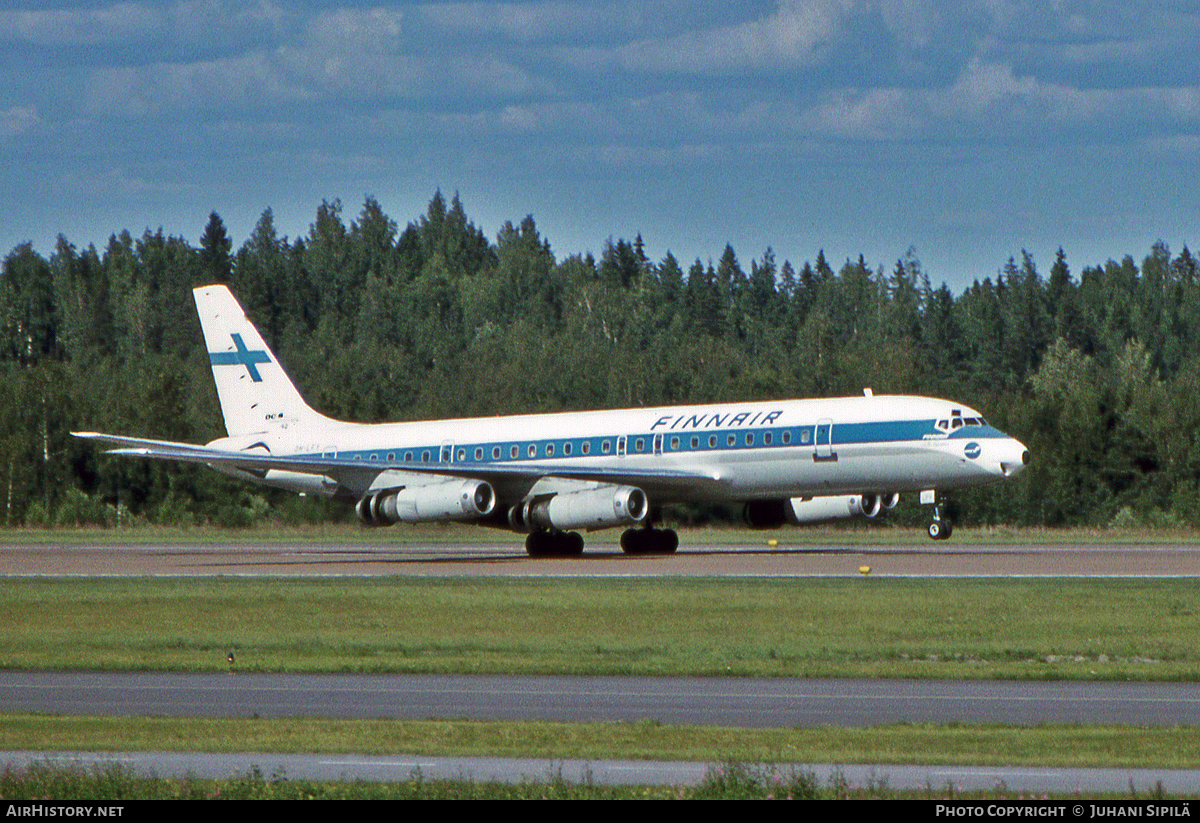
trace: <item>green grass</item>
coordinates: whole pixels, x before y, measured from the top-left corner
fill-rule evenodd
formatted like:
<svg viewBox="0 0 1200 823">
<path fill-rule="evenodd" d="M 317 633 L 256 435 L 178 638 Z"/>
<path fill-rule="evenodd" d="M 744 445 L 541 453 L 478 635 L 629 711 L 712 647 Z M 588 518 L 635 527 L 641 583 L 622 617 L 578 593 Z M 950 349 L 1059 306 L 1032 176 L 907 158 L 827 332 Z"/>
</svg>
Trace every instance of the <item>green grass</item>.
<svg viewBox="0 0 1200 823">
<path fill-rule="evenodd" d="M 430 780 L 416 773 L 401 781 L 382 783 L 292 779 L 281 773 L 264 774 L 257 766 L 244 775 L 221 779 L 189 777 L 165 778 L 137 775 L 133 770 L 113 763 L 89 768 L 40 763 L 25 768 L 0 771 L 0 797 L 69 801 L 111 801 L 114 808 L 95 811 L 113 816 L 123 816 L 125 800 L 477 800 L 696 800 L 709 799 L 810 800 L 903 799 L 965 801 L 1026 799 L 1000 784 L 986 790 L 962 792 L 951 785 L 918 789 L 894 789 L 883 778 L 855 786 L 836 772 L 824 785 L 810 770 L 734 763 L 713 764 L 702 782 L 694 786 L 613 786 L 598 784 L 589 779 L 574 783 L 553 772 L 540 779 L 524 779 L 516 783 L 482 783 L 463 780 Z M 1143 792 L 1133 789 L 1106 797 L 1121 803 L 1169 800 L 1161 785 Z M 1078 802 L 1083 796 L 1074 792 L 1064 795 L 1027 798 Z"/>
<path fill-rule="evenodd" d="M 111 670 L 222 671 L 232 649 L 241 671 L 609 674 L 947 678 L 1200 680 L 1200 590 L 1189 580 L 1000 580 L 648 578 L 625 579 L 423 578 L 0 578 L 0 668 Z"/>
<path fill-rule="evenodd" d="M 0 578 L 0 668 L 224 671 L 229 650 L 236 651 L 239 670 L 1200 680 L 1200 594 L 1191 580 L 609 579 L 411 578 Z M 602 759 L 690 759 L 709 762 L 1108 765 L 1200 769 L 1196 729 L 1143 729 L 1105 726 L 900 725 L 873 729 L 723 729 L 645 724 L 484 723 L 466 722 L 0 716 L 0 749 L 131 750 L 134 749 L 466 754 Z M 314 796 L 663 796 L 657 788 L 608 795 L 553 784 L 518 789 L 418 782 L 413 788 L 306 788 Z M 202 790 L 284 796 L 300 784 L 283 786 L 251 777 Z M 705 791 L 737 793 L 747 787 L 722 777 Z"/>
</svg>

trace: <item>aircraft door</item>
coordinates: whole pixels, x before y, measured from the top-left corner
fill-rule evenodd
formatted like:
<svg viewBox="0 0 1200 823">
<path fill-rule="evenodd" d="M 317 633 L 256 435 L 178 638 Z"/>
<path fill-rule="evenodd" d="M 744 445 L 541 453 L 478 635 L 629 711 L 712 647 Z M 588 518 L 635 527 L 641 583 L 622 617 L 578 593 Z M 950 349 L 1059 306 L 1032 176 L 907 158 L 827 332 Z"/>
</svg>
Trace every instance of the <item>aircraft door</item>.
<svg viewBox="0 0 1200 823">
<path fill-rule="evenodd" d="M 837 461 L 837 455 L 832 450 L 832 420 L 827 417 L 818 421 L 816 429 L 814 461 Z"/>
</svg>

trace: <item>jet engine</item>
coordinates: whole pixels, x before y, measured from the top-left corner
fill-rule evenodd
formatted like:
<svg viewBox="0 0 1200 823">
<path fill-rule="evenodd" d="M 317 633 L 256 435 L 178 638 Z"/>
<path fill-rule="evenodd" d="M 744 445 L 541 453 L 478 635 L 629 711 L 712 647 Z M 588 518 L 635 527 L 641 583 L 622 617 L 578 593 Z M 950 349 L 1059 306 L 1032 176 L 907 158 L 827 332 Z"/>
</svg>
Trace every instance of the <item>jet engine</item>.
<svg viewBox="0 0 1200 823">
<path fill-rule="evenodd" d="M 898 493 L 877 494 L 871 494 L 816 497 L 808 500 L 793 498 L 788 502 L 792 521 L 796 523 L 805 523 L 859 516 L 870 518 L 876 517 L 882 510 L 894 508 L 899 499 Z"/>
<path fill-rule="evenodd" d="M 623 525 L 636 526 L 645 522 L 649 509 L 645 493 L 639 488 L 627 486 L 605 486 L 601 488 L 534 498 L 516 506 L 510 511 L 509 520 L 514 529 L 525 531 L 550 530 L 563 531 L 580 528 L 589 530 Z"/>
<path fill-rule="evenodd" d="M 448 481 L 393 490 L 385 490 L 366 495 L 356 503 L 356 514 L 361 521 L 372 526 L 384 526 L 399 522 L 411 523 L 468 520 L 484 517 L 492 512 L 496 504 L 495 492 L 488 482 L 469 479 L 457 479 Z"/>
<path fill-rule="evenodd" d="M 778 500 L 750 501 L 745 506 L 742 516 L 749 527 L 759 529 L 777 528 L 785 524 L 795 525 L 858 516 L 873 518 L 882 511 L 894 508 L 899 500 L 899 493 L 892 492 L 884 494 L 840 495 Z"/>
</svg>

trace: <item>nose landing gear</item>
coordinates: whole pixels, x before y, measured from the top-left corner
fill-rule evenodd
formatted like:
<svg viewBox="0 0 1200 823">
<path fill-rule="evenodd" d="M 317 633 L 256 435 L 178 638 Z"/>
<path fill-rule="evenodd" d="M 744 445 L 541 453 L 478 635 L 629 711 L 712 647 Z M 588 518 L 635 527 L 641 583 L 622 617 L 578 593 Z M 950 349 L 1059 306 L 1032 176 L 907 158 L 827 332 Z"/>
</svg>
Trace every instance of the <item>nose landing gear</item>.
<svg viewBox="0 0 1200 823">
<path fill-rule="evenodd" d="M 936 540 L 944 540 L 949 538 L 953 531 L 953 524 L 950 514 L 951 501 L 946 497 L 938 497 L 936 491 L 930 490 L 921 492 L 921 503 L 926 504 L 933 503 L 933 510 L 932 519 L 927 528 L 927 533 L 930 538 Z"/>
</svg>

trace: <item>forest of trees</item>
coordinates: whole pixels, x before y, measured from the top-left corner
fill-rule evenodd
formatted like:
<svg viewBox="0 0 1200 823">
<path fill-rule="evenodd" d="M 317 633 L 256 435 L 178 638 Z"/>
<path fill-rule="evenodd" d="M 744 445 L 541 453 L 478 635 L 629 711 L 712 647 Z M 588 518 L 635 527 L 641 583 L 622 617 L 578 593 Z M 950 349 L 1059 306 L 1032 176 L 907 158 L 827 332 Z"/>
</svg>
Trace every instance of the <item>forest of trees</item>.
<svg viewBox="0 0 1200 823">
<path fill-rule="evenodd" d="M 892 265 L 873 268 L 860 257 L 834 269 L 822 253 L 797 268 L 767 249 L 746 265 L 728 245 L 716 261 L 648 260 L 641 239 L 608 241 L 600 254 L 556 258 L 531 217 L 502 226 L 493 242 L 469 220 L 460 201 L 435 194 L 424 215 L 402 228 L 370 197 L 349 223 L 339 202 L 322 202 L 306 237 L 279 237 L 269 209 L 236 252 L 219 215 L 213 213 L 196 248 L 163 232 L 113 235 L 104 248 L 78 248 L 61 236 L 48 259 L 24 243 L 5 255 L 0 276 L 0 495 L 6 526 L 119 522 L 252 524 L 267 516 L 295 521 L 347 516 L 323 504 L 247 486 L 202 468 L 105 457 L 95 445 L 70 437 L 71 430 L 92 430 L 202 443 L 224 434 L 190 289 L 204 283 L 228 282 L 314 407 L 337 418 L 372 421 L 861 393 L 913 393 L 959 399 L 1029 446 L 1034 461 L 1018 479 L 960 496 L 959 523 L 1200 526 L 1200 265 L 1186 247 L 1176 257 L 1160 242 L 1138 263 L 1130 256 L 1073 274 L 1061 249 L 1044 276 L 1024 251 L 959 295 L 933 285 L 911 250 Z M 915 506 L 899 512 L 901 522 L 924 519 Z M 683 511 L 683 518 L 705 518 L 714 512 Z"/>
</svg>

